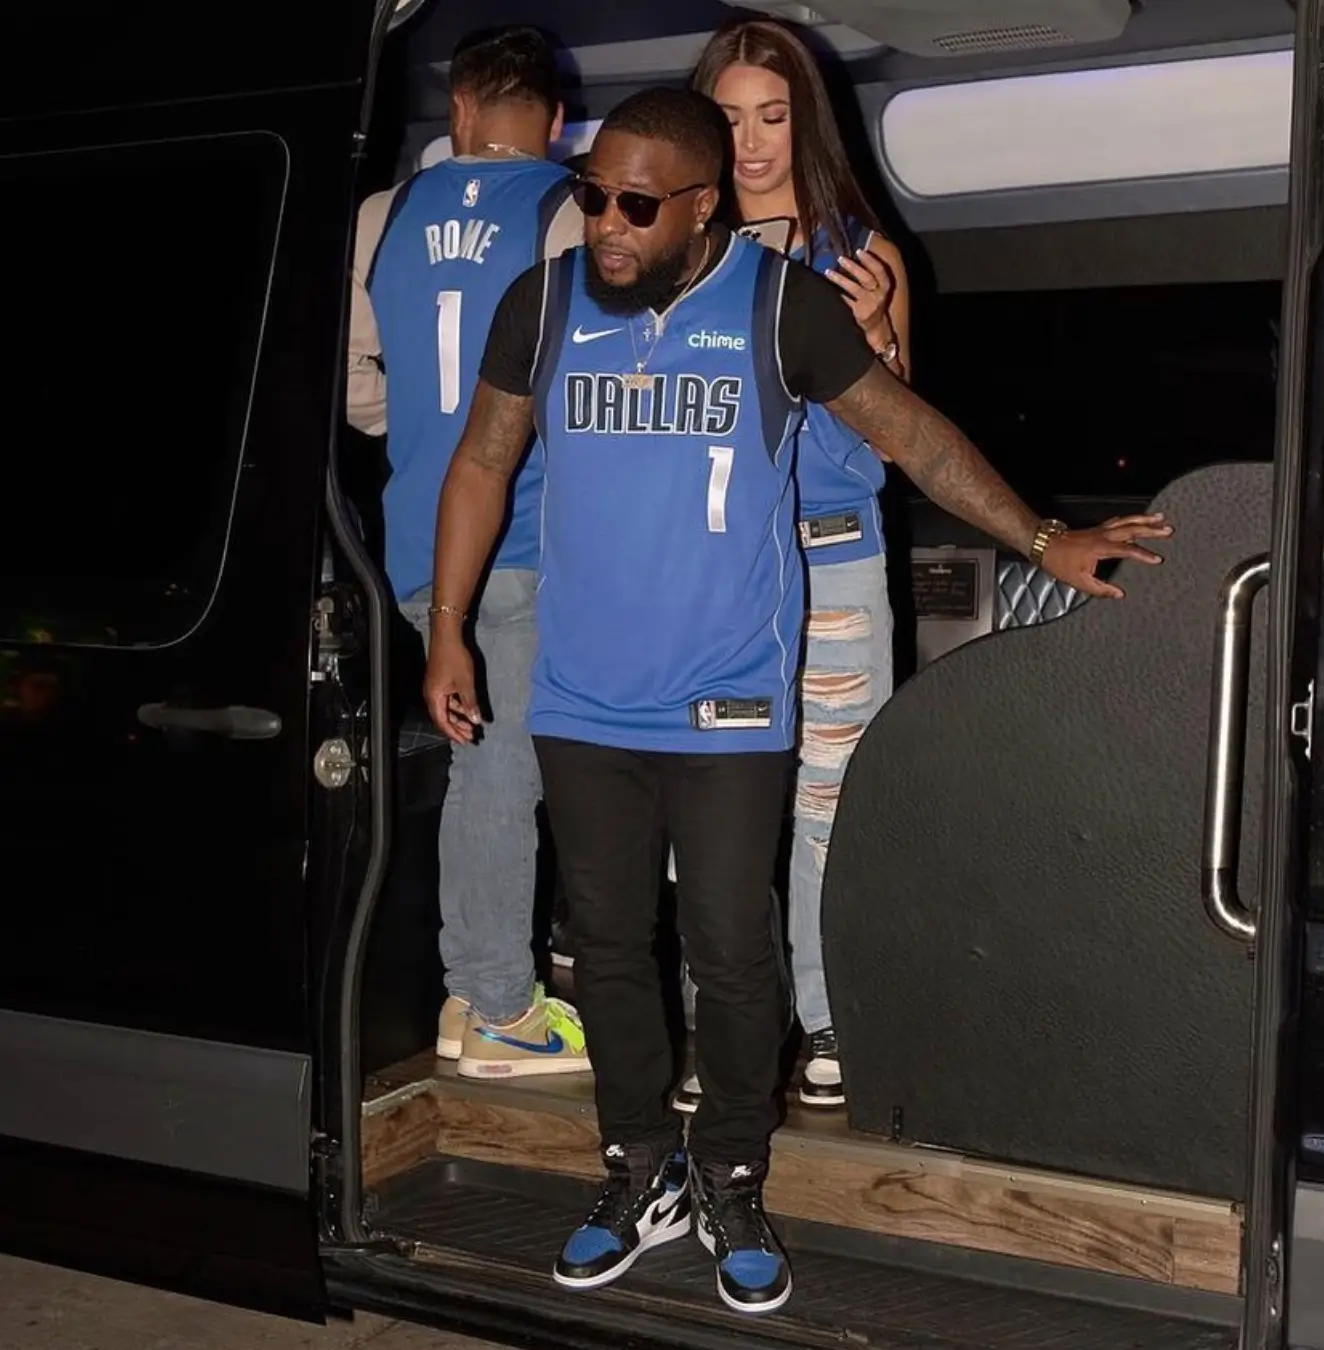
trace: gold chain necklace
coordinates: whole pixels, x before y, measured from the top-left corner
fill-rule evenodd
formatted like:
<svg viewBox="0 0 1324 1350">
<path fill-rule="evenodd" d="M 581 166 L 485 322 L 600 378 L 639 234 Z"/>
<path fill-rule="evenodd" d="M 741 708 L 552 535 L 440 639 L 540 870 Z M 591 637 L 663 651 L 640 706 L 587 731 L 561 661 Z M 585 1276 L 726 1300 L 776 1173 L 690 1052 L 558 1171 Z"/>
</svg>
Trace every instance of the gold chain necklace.
<svg viewBox="0 0 1324 1350">
<path fill-rule="evenodd" d="M 501 143 L 487 142 L 481 147 L 496 154 L 521 159 L 535 159 L 537 156 L 513 146 Z"/>
<path fill-rule="evenodd" d="M 663 311 L 654 314 L 653 322 L 649 326 L 653 331 L 653 338 L 643 357 L 639 356 L 632 319 L 627 326 L 636 363 L 634 372 L 625 374 L 622 378 L 626 388 L 646 389 L 651 388 L 656 377 L 644 371 L 663 335 L 666 318 L 690 291 L 702 275 L 708 263 L 711 245 L 711 236 L 705 235 L 703 257 L 675 299 Z M 645 328 L 645 337 L 650 329 Z"/>
</svg>

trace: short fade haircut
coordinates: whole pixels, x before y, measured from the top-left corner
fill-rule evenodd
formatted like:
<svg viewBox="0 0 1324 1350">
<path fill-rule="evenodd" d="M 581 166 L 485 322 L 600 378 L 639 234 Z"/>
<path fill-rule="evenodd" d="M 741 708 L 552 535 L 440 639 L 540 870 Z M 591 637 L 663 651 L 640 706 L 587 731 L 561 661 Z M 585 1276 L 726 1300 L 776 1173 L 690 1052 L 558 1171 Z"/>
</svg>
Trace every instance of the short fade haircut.
<svg viewBox="0 0 1324 1350">
<path fill-rule="evenodd" d="M 451 92 L 464 91 L 485 106 L 506 102 L 539 103 L 554 117 L 560 100 L 560 80 L 554 49 L 545 35 L 532 26 L 510 25 L 472 31 L 461 38 L 454 49 L 450 70 Z"/>
<path fill-rule="evenodd" d="M 671 144 L 692 156 L 710 183 L 720 182 L 730 136 L 729 126 L 723 113 L 711 99 L 692 90 L 658 86 L 635 93 L 614 107 L 601 124 L 601 132 L 616 131 Z"/>
</svg>

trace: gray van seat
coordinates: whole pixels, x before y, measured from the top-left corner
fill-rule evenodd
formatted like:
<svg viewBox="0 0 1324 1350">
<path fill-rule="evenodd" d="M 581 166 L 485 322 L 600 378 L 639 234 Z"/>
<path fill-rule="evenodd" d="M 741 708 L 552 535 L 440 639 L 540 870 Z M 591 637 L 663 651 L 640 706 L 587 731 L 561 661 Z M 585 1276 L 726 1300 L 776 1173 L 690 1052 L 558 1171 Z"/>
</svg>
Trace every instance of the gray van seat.
<svg viewBox="0 0 1324 1350">
<path fill-rule="evenodd" d="M 997 570 L 995 608 L 995 625 L 998 630 L 1026 626 L 1059 618 L 1088 599 L 1084 594 L 1060 582 L 1025 559 L 999 558 Z"/>
</svg>

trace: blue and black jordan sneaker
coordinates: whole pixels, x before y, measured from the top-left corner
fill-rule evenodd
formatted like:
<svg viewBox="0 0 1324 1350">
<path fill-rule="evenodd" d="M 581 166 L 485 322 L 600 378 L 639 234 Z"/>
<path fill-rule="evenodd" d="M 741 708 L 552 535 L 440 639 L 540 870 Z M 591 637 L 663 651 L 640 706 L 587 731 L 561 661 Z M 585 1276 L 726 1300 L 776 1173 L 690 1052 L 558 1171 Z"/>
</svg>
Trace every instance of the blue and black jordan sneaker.
<svg viewBox="0 0 1324 1350">
<path fill-rule="evenodd" d="M 699 1240 L 717 1261 L 717 1289 L 724 1303 L 742 1313 L 769 1313 L 784 1306 L 793 1291 L 789 1262 L 767 1221 L 762 1202 L 762 1187 L 768 1170 L 765 1163 L 736 1165 L 710 1164 L 694 1165 L 691 1178 Z"/>
<path fill-rule="evenodd" d="M 602 1150 L 608 1176 L 584 1223 L 573 1233 L 555 1262 L 554 1277 L 558 1284 L 571 1289 L 594 1289 L 620 1278 L 646 1250 L 685 1236 L 692 1228 L 688 1160 L 683 1150 L 657 1156 L 647 1145 L 610 1145 Z"/>
</svg>

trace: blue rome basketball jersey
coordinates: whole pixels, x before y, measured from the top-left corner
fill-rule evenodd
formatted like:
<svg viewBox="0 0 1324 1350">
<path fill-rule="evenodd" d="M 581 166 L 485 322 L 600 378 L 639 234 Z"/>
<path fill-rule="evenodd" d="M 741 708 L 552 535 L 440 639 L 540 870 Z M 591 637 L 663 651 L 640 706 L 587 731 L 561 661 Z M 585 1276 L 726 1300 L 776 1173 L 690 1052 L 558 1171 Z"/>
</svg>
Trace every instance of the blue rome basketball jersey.
<svg viewBox="0 0 1324 1350">
<path fill-rule="evenodd" d="M 491 322 L 500 299 L 513 279 L 542 257 L 547 228 L 569 191 L 570 175 L 563 166 L 544 160 L 446 160 L 413 176 L 396 193 L 366 282 L 381 341 L 386 377 L 388 455 L 393 473 L 384 493 L 387 572 L 397 598 L 407 598 L 431 583 L 438 493 L 466 422 Z M 535 443 L 514 481 L 511 513 L 493 564 L 498 568 L 537 568 L 544 456 Z"/>
<path fill-rule="evenodd" d="M 799 536 L 810 566 L 849 561 L 875 556 L 884 550 L 880 495 L 886 478 L 882 460 L 857 433 L 821 405 L 809 405 L 799 439 L 796 474 L 799 491 Z M 811 265 L 820 274 L 837 266 L 837 258 L 825 231 L 815 236 Z M 848 239 L 853 247 L 863 247 L 871 232 L 852 221 L 848 223 Z M 802 248 L 792 256 L 804 257 Z"/>
<path fill-rule="evenodd" d="M 782 383 L 776 338 L 786 261 L 756 244 L 732 236 L 718 265 L 666 313 L 661 331 L 652 312 L 627 317 L 603 311 L 586 293 L 586 250 L 575 248 L 547 266 L 542 335 L 534 382 L 536 421 L 548 457 L 538 617 L 539 637 L 529 718 L 532 733 L 631 749 L 695 753 L 784 750 L 794 744 L 795 684 L 803 616 L 803 564 L 794 543 L 793 437 L 802 413 Z"/>
</svg>

